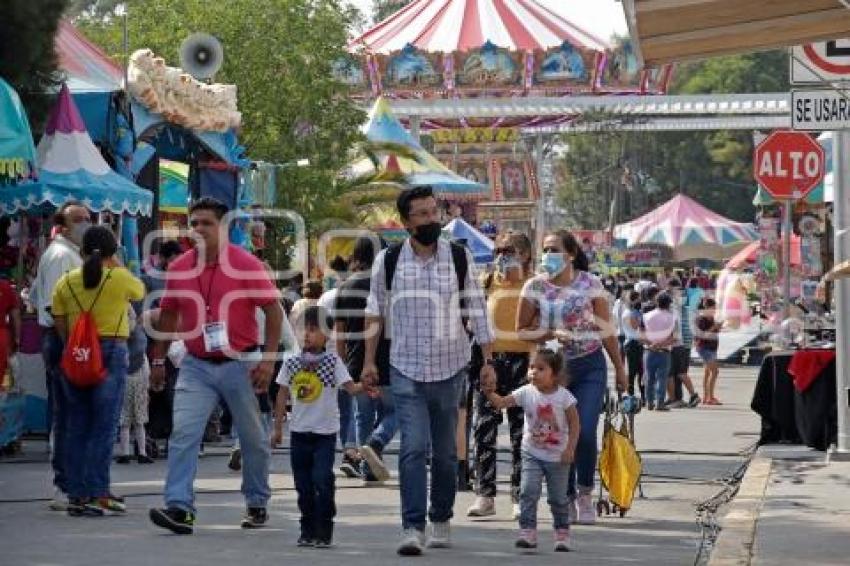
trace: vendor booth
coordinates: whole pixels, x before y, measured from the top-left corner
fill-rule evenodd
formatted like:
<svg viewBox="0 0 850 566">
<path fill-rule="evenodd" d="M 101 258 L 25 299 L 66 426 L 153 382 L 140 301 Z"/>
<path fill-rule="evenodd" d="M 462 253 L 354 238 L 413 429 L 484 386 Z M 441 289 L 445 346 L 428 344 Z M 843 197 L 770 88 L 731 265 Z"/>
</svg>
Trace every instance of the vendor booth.
<svg viewBox="0 0 850 566">
<path fill-rule="evenodd" d="M 21 182 L 0 187 L 0 214 L 15 219 L 20 228 L 17 232 L 22 268 L 18 274 L 19 289 L 25 289 L 34 276 L 40 254 L 48 243 L 52 226 L 50 219 L 53 211 L 69 200 L 78 200 L 118 231 L 123 219 L 152 214 L 153 195 L 111 169 L 88 134 L 84 123 L 67 85 L 63 86 L 48 119 L 45 131 L 36 151 L 36 168 L 37 182 Z M 35 317 L 26 312 L 23 317 L 21 347 L 18 357 L 17 385 L 25 395 L 26 412 L 23 429 L 30 431 L 44 431 L 46 421 L 46 392 L 39 331 Z"/>
</svg>

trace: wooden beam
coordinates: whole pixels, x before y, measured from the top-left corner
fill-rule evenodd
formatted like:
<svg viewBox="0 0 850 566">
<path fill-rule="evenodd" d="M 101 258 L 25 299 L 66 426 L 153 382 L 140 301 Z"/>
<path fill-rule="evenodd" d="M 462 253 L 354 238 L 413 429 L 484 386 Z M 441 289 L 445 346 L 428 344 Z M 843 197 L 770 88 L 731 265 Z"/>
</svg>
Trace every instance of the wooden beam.
<svg viewBox="0 0 850 566">
<path fill-rule="evenodd" d="M 799 16 L 811 13 L 833 10 L 841 7 L 837 0 L 763 0 L 758 2 L 750 0 L 653 0 L 636 4 L 638 25 L 642 39 L 646 39 L 657 36 L 753 22 L 764 22 L 789 16 Z"/>
<path fill-rule="evenodd" d="M 850 36 L 850 11 L 842 7 L 808 14 L 782 17 L 767 21 L 757 21 L 652 37 L 641 37 L 641 50 L 647 65 L 655 65 L 684 59 L 709 57 L 731 53 L 761 50 Z"/>
</svg>

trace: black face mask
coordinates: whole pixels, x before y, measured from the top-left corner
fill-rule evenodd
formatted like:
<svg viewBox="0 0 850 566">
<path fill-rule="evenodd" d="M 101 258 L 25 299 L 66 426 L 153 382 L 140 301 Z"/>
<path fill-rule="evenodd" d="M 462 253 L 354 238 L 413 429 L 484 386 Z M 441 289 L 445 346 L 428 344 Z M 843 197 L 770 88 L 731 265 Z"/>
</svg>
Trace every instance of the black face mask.
<svg viewBox="0 0 850 566">
<path fill-rule="evenodd" d="M 425 246 L 430 246 L 436 243 L 441 235 L 442 227 L 439 222 L 434 222 L 419 226 L 412 233 L 412 237 L 418 241 L 421 244 Z"/>
</svg>

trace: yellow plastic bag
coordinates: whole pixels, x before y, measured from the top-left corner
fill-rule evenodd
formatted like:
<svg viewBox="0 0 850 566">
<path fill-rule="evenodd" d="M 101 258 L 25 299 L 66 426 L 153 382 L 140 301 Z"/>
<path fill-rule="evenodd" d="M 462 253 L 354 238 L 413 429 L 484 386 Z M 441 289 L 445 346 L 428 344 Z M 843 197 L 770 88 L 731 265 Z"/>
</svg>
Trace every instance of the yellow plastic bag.
<svg viewBox="0 0 850 566">
<path fill-rule="evenodd" d="M 631 507 L 635 490 L 638 484 L 642 470 L 642 465 L 640 457 L 626 433 L 625 422 L 619 431 L 610 423 L 606 422 L 605 430 L 602 447 L 599 457 L 599 468 L 601 480 L 609 495 L 611 501 L 625 511 Z"/>
</svg>

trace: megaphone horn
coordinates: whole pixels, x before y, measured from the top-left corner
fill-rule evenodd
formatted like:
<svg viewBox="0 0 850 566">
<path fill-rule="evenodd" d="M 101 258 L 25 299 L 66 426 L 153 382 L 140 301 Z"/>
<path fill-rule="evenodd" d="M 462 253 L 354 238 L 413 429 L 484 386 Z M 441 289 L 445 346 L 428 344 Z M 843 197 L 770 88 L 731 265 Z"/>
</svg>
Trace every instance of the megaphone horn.
<svg viewBox="0 0 850 566">
<path fill-rule="evenodd" d="M 180 63 L 183 70 L 199 80 L 211 79 L 223 64 L 223 49 L 221 43 L 212 35 L 204 33 L 193 33 L 182 42 L 180 50 Z"/>
</svg>

